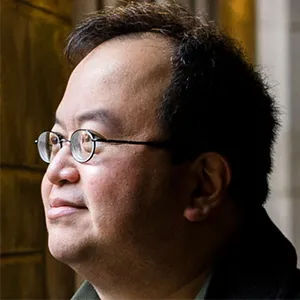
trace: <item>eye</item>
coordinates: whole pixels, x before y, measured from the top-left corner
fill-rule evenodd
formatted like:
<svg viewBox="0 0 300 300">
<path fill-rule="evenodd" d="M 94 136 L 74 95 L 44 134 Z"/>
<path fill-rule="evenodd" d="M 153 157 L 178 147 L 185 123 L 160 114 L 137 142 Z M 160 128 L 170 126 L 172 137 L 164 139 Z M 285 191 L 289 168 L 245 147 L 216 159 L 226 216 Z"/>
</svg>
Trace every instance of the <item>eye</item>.
<svg viewBox="0 0 300 300">
<path fill-rule="evenodd" d="M 50 145 L 55 145 L 59 143 L 59 138 L 55 135 L 51 134 L 53 135 L 50 135 L 49 140 Z"/>
<path fill-rule="evenodd" d="M 90 134 L 86 132 L 84 132 L 83 134 L 82 132 L 81 138 L 81 142 L 80 142 L 82 150 L 84 150 L 84 151 L 89 153 L 92 152 L 93 147 L 93 143 L 92 138 Z"/>
<path fill-rule="evenodd" d="M 63 137 L 64 136 L 62 136 L 57 133 L 52 133 L 52 131 L 49 135 L 48 141 L 49 143 L 49 145 L 53 145 L 54 146 L 60 144 L 61 140 L 62 142 Z"/>
<path fill-rule="evenodd" d="M 104 145 L 103 140 L 105 140 L 105 138 L 104 138 L 99 134 L 91 133 L 93 134 L 93 138 L 96 139 L 95 146 L 95 152 L 96 154 L 100 152 L 100 150 L 101 152 Z"/>
<path fill-rule="evenodd" d="M 92 141 L 91 137 L 88 133 L 84 133 L 82 136 L 82 143 L 88 143 Z"/>
</svg>

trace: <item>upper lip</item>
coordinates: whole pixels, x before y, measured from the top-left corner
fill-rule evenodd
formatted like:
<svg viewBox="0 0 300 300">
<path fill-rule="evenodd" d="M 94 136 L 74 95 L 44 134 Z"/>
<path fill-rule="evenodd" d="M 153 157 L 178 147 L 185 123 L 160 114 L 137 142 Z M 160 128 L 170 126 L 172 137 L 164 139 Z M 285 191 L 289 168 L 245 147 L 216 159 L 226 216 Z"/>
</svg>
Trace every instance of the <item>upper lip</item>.
<svg viewBox="0 0 300 300">
<path fill-rule="evenodd" d="M 50 207 L 57 207 L 68 206 L 80 208 L 86 208 L 86 206 L 84 204 L 80 203 L 76 203 L 72 201 L 67 200 L 59 198 L 54 198 L 56 199 L 51 199 L 49 203 L 50 205 Z"/>
</svg>

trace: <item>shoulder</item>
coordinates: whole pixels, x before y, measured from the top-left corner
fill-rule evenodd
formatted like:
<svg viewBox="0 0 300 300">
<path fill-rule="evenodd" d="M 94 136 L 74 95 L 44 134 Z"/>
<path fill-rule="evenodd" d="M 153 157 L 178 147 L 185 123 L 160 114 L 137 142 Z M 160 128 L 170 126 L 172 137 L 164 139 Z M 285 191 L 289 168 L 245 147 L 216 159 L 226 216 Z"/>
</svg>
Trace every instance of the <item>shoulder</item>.
<svg viewBox="0 0 300 300">
<path fill-rule="evenodd" d="M 298 269 L 296 269 L 293 276 L 292 275 L 291 283 L 288 289 L 288 297 L 284 297 L 287 299 L 300 299 L 300 270 Z"/>
</svg>

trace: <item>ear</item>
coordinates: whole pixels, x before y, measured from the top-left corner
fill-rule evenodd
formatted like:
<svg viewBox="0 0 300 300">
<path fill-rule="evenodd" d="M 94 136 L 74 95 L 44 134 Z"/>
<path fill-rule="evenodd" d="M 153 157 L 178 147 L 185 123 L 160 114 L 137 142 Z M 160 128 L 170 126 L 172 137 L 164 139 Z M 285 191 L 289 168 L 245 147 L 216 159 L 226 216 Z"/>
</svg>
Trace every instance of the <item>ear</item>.
<svg viewBox="0 0 300 300">
<path fill-rule="evenodd" d="M 184 215 L 189 221 L 194 222 L 200 221 L 206 219 L 212 209 L 219 205 L 219 204 L 224 197 L 231 178 L 231 174 L 228 162 L 220 155 L 213 152 L 205 153 L 198 157 L 193 163 L 192 168 L 192 172 L 195 179 L 195 182 L 191 196 L 189 205 L 185 208 Z"/>
</svg>

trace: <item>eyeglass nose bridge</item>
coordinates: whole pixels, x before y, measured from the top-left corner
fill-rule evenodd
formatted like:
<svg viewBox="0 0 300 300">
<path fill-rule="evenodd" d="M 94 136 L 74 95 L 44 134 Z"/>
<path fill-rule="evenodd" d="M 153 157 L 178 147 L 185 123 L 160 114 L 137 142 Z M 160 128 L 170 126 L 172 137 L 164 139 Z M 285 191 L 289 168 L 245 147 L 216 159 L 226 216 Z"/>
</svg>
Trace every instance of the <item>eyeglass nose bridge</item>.
<svg viewBox="0 0 300 300">
<path fill-rule="evenodd" d="M 63 148 L 63 144 L 65 143 L 69 143 L 69 147 L 70 145 L 69 149 L 70 153 L 72 156 L 73 158 L 73 155 L 71 147 L 72 143 L 71 140 L 65 139 L 67 138 L 63 138 L 59 137 L 56 133 L 58 139 L 59 147 L 59 148 L 55 154 L 53 158 L 54 159 L 57 155 Z M 50 164 L 50 161 L 49 162 Z"/>
<path fill-rule="evenodd" d="M 60 148 L 64 147 L 63 146 L 64 141 L 65 142 L 68 142 L 70 145 L 70 147 L 72 143 L 71 140 L 70 140 L 63 138 L 59 138 Z"/>
</svg>

